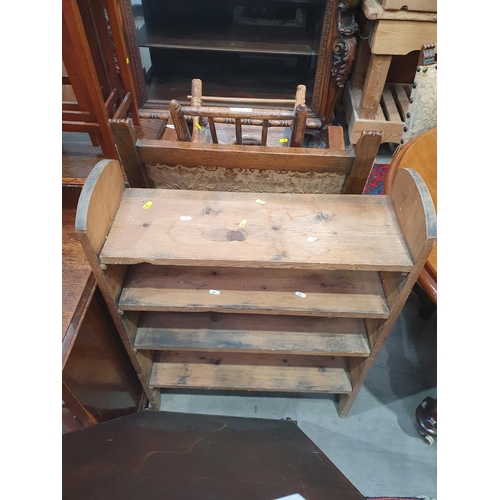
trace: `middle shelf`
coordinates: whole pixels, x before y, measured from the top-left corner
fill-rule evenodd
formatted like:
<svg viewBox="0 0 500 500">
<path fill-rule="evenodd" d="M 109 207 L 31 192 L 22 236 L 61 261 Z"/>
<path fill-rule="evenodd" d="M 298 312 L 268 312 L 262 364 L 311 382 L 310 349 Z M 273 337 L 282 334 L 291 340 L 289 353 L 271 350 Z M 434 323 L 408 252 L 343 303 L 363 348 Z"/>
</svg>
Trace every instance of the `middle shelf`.
<svg viewBox="0 0 500 500">
<path fill-rule="evenodd" d="M 118 304 L 122 310 L 196 312 L 210 311 L 219 312 L 236 312 L 250 314 L 264 313 L 270 315 L 276 314 L 309 316 L 387 318 L 390 312 L 378 273 L 366 271 L 333 271 L 290 269 L 268 269 L 156 266 L 149 264 L 130 266 Z"/>
<path fill-rule="evenodd" d="M 371 353 L 365 325 L 363 319 L 341 318 L 315 318 L 263 315 L 251 315 L 208 313 L 185 314 L 181 313 L 164 313 L 148 312 L 141 315 L 134 343 L 136 349 L 220 352 L 235 351 L 245 353 L 257 353 L 270 352 L 278 354 L 328 355 L 335 356 L 352 356 L 367 357 Z"/>
</svg>

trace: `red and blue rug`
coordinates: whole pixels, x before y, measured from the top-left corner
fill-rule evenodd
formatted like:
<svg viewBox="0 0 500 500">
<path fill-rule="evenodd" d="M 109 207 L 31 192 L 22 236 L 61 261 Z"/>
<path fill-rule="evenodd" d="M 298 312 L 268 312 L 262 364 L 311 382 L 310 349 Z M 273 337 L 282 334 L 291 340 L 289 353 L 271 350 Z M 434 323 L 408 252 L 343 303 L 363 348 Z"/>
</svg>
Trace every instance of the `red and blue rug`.
<svg viewBox="0 0 500 500">
<path fill-rule="evenodd" d="M 383 194 L 385 180 L 389 166 L 388 164 L 374 164 L 367 183 L 365 187 L 364 194 L 368 194 L 379 195 Z"/>
</svg>

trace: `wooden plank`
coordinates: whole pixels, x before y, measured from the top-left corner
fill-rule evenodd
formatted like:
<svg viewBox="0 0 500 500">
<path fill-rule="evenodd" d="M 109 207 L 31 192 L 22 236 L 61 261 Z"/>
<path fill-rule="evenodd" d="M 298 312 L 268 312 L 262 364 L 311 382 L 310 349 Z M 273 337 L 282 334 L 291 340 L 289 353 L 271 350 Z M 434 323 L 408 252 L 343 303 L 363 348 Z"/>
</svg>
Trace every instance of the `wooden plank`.
<svg viewBox="0 0 500 500">
<path fill-rule="evenodd" d="M 138 44 L 143 47 L 170 49 L 221 51 L 225 52 L 306 55 L 318 55 L 318 46 L 304 31 L 296 28 L 257 26 L 218 27 L 217 30 L 209 29 L 186 30 L 182 28 L 168 30 L 151 28 L 145 24 L 137 31 Z"/>
<path fill-rule="evenodd" d="M 344 134 L 344 130 L 342 126 L 328 126 L 328 148 L 334 150 L 345 150 Z"/>
<path fill-rule="evenodd" d="M 404 119 L 406 119 L 406 116 L 410 102 L 407 94 L 406 89 L 407 85 L 401 84 L 393 84 L 396 98 L 395 102 L 400 112 Z"/>
<path fill-rule="evenodd" d="M 133 100 L 132 93 L 128 92 L 118 107 L 117 111 L 116 112 L 113 116 L 114 119 L 125 119 L 128 111 L 133 104 Z"/>
<path fill-rule="evenodd" d="M 200 144 L 163 141 L 138 140 L 136 145 L 142 162 L 146 163 L 179 164 L 186 166 L 215 166 L 229 168 L 250 168 L 262 170 L 268 170 L 285 169 L 289 171 L 316 172 L 327 172 L 348 173 L 354 161 L 354 151 L 331 151 L 327 149 L 313 148 L 315 149 L 301 148 L 291 151 L 287 148 L 240 145 L 226 145 Z"/>
<path fill-rule="evenodd" d="M 73 121 L 80 122 L 78 121 L 85 122 L 90 122 L 92 121 L 89 113 L 85 111 L 73 110 L 64 110 L 63 108 L 62 116 L 62 120 L 71 122 Z"/>
<path fill-rule="evenodd" d="M 387 120 L 395 122 L 400 122 L 404 121 L 400 115 L 390 88 L 386 85 L 383 92 L 382 97 L 381 103 L 383 108 L 385 108 Z"/>
<path fill-rule="evenodd" d="M 253 353 L 272 352 L 285 354 L 336 355 L 365 357 L 371 353 L 363 319 L 294 317 L 283 316 L 206 313 L 189 314 L 179 313 L 142 313 L 140 322 L 134 344 L 135 349 L 219 351 L 224 352 L 234 350 L 240 352 Z"/>
<path fill-rule="evenodd" d="M 177 133 L 176 133 L 172 118 L 168 118 L 162 136 L 158 138 L 159 140 L 166 141 L 177 141 Z"/>
<path fill-rule="evenodd" d="M 108 264 L 134 264 L 144 262 L 161 265 L 228 266 L 280 268 L 409 271 L 413 264 L 406 249 L 388 196 L 376 196 L 346 195 L 216 192 L 155 189 L 126 189 L 100 257 L 102 262 Z M 265 205 L 256 204 L 257 198 L 266 201 Z M 149 201 L 153 203 L 148 209 L 142 207 Z M 240 228 L 243 219 L 248 222 Z M 307 238 L 319 238 L 313 242 Z M 180 220 L 188 216 L 191 220 Z"/>
<path fill-rule="evenodd" d="M 379 1 L 380 0 L 363 0 L 362 7 L 364 13 L 368 19 L 373 20 L 381 19 L 390 20 L 432 22 L 437 22 L 437 12 L 431 11 L 420 12 L 415 10 L 400 10 L 394 11 L 383 8 Z M 401 5 L 410 5 L 408 3 L 424 5 L 437 0 L 402 0 Z M 393 2 L 396 0 L 390 0 Z"/>
<path fill-rule="evenodd" d="M 429 13 L 432 12 L 437 12 L 437 0 L 382 0 L 381 3 L 383 8 L 387 10 L 393 10 L 397 11 L 401 10 L 408 11 L 417 11 Z"/>
<path fill-rule="evenodd" d="M 150 186 L 149 178 L 146 170 L 144 166 L 140 161 L 135 145 L 136 140 L 134 127 L 131 124 L 131 119 L 110 119 L 110 126 L 122 166 L 130 186 L 137 188 Z"/>
<path fill-rule="evenodd" d="M 290 147 L 302 147 L 303 143 L 306 126 L 307 110 L 307 106 L 304 104 L 300 104 L 296 107 L 295 114 L 295 119 L 293 123 L 291 135 L 290 140 Z"/>
<path fill-rule="evenodd" d="M 375 54 L 381 55 L 385 54 L 398 55 L 405 55 L 414 50 L 420 50 L 424 43 L 435 43 L 437 52 L 437 23 L 433 22 L 405 21 L 379 20 L 376 25 L 372 36 L 370 40 L 370 44 L 372 55 Z"/>
<path fill-rule="evenodd" d="M 364 317 L 383 318 L 388 316 L 389 311 L 381 285 L 378 273 L 362 271 L 317 271 L 290 269 L 261 270 L 240 268 L 154 266 L 146 263 L 130 268 L 119 301 L 119 306 L 122 310 L 196 312 L 212 311 L 225 312 L 238 312 L 248 314 L 273 314 L 338 317 Z M 299 297 L 296 292 L 305 295 Z"/>
<path fill-rule="evenodd" d="M 66 121 L 62 121 L 62 130 L 65 132 L 75 132 L 90 133 L 88 134 L 95 133 L 99 133 L 100 131 L 99 125 L 96 123 L 82 122 Z"/>
<path fill-rule="evenodd" d="M 346 368 L 346 359 L 290 355 L 285 358 L 281 355 L 259 355 L 243 354 L 233 355 L 229 354 L 206 356 L 206 353 L 161 352 L 157 355 L 150 378 L 151 385 L 155 387 L 188 389 L 193 388 L 228 390 L 254 390 L 329 393 L 351 393 L 352 387 Z"/>
</svg>

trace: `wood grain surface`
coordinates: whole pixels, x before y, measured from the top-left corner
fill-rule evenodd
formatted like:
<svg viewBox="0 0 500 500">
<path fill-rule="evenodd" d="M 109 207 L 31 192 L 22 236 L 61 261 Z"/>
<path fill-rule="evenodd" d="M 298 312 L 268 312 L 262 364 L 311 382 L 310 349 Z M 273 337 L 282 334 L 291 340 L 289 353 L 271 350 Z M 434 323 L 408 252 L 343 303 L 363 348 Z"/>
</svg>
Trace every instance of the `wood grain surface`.
<svg viewBox="0 0 500 500">
<path fill-rule="evenodd" d="M 337 355 L 350 356 L 369 356 L 370 350 L 363 319 L 294 317 L 284 316 L 205 313 L 188 314 L 180 313 L 142 313 L 140 322 L 134 344 L 135 349 L 177 350 L 227 351 L 236 350 L 240 352 L 260 353 L 268 351 L 285 354 Z"/>
<path fill-rule="evenodd" d="M 353 389 L 346 369 L 346 360 L 342 358 L 292 355 L 283 359 L 283 355 L 227 354 L 218 355 L 214 353 L 208 355 L 204 352 L 159 352 L 153 367 L 150 383 L 155 387 L 220 389 L 282 391 L 330 393 L 348 393 Z"/>
<path fill-rule="evenodd" d="M 347 272 L 341 271 L 274 269 L 225 268 L 156 266 L 148 264 L 142 264 L 131 268 L 125 281 L 118 305 L 123 310 L 150 311 L 206 311 L 301 315 L 311 316 L 374 317 L 388 317 L 389 311 L 378 273 L 362 271 Z M 296 292 L 305 295 L 299 297 Z"/>
<path fill-rule="evenodd" d="M 126 189 L 100 256 L 102 262 L 108 264 L 131 264 L 145 262 L 164 265 L 305 268 L 365 270 L 409 271 L 413 265 L 404 243 L 389 198 L 385 196 L 285 194 L 268 194 L 191 191 L 154 189 Z M 257 198 L 266 201 L 265 205 L 256 204 Z M 146 209 L 142 208 L 149 200 L 153 204 Z M 180 220 L 189 216 L 191 220 Z M 307 238 L 318 238 L 314 242 Z M 244 227 L 239 227 L 246 220 Z"/>
</svg>

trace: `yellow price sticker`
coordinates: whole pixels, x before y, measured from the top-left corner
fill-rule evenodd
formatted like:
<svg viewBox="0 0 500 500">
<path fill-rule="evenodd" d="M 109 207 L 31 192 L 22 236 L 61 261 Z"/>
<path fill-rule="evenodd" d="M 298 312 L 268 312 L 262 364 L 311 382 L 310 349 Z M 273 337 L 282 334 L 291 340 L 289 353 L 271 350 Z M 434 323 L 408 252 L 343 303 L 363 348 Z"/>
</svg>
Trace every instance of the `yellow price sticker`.
<svg viewBox="0 0 500 500">
<path fill-rule="evenodd" d="M 239 227 L 242 228 L 246 225 L 248 221 L 245 219 L 244 219 L 240 222 Z"/>
<path fill-rule="evenodd" d="M 198 122 L 197 121 L 196 125 L 199 130 L 202 130 L 202 128 Z"/>
<path fill-rule="evenodd" d="M 279 139 L 279 141 L 280 143 L 284 143 L 288 142 L 288 139 L 286 138 L 283 138 Z"/>
<path fill-rule="evenodd" d="M 126 64 L 129 64 L 129 59 L 127 56 L 126 60 Z"/>
<path fill-rule="evenodd" d="M 151 201 L 149 201 L 143 205 L 143 209 L 145 209 L 145 210 L 149 208 L 151 205 L 152 207 L 153 202 Z"/>
</svg>

